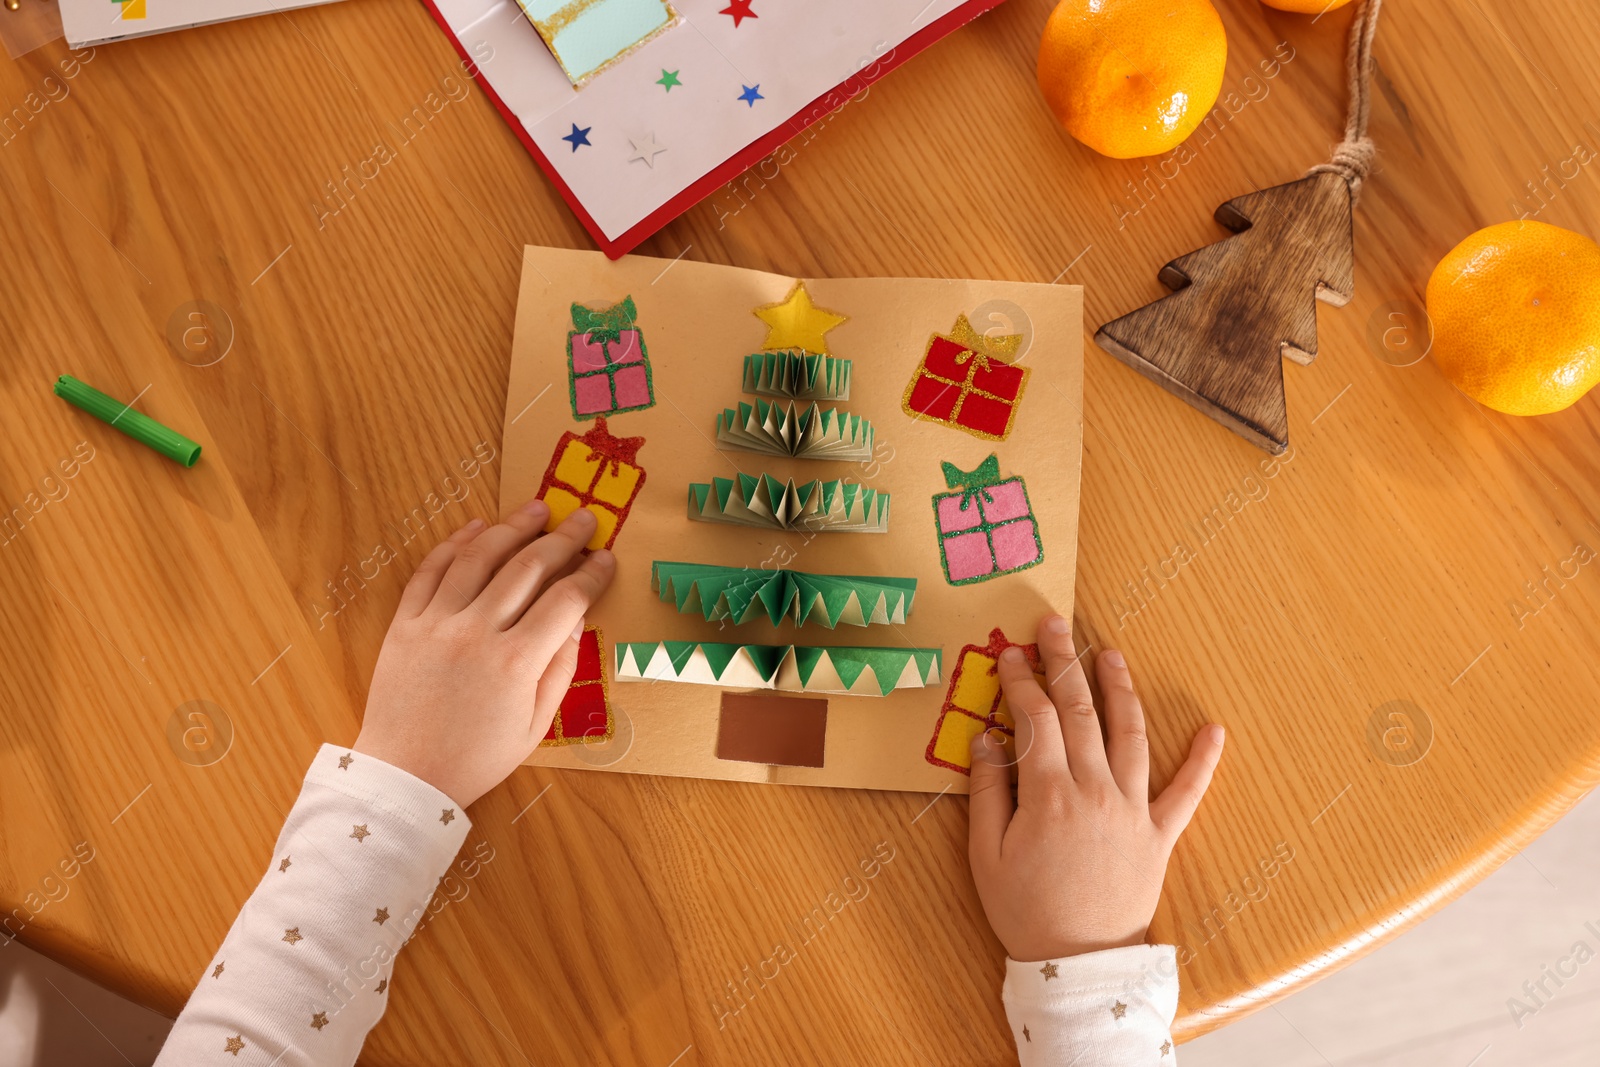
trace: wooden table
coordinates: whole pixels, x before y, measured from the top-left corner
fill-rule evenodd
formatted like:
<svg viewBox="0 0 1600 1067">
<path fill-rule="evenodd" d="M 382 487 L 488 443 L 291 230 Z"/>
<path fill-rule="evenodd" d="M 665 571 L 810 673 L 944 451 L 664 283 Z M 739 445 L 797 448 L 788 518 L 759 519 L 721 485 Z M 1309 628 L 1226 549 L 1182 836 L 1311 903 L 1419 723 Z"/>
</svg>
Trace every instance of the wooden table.
<svg viewBox="0 0 1600 1067">
<path fill-rule="evenodd" d="M 175 1014 L 256 879 L 316 744 L 351 741 L 387 620 L 413 563 L 451 527 L 495 511 L 497 463 L 458 464 L 497 453 L 521 245 L 587 241 L 418 4 L 350 2 L 103 48 L 73 64 L 59 42 L 0 70 L 12 117 L 0 149 L 0 243 L 6 250 L 0 502 L 13 511 L 0 556 L 7 610 L 0 614 L 0 896 L 23 940 L 145 1004 Z M 1078 639 L 1126 649 L 1149 708 L 1157 784 L 1164 783 L 1202 720 L 1225 722 L 1231 741 L 1212 793 L 1175 855 L 1151 936 L 1186 947 L 1179 1035 L 1190 1038 L 1287 993 L 1397 933 L 1514 855 L 1600 777 L 1597 401 L 1528 421 L 1479 410 L 1421 360 L 1417 302 L 1434 261 L 1473 228 L 1520 214 L 1600 234 L 1600 135 L 1597 19 L 1579 0 L 1419 0 L 1385 11 L 1374 122 L 1382 160 L 1357 213 L 1358 289 L 1351 307 L 1321 310 L 1321 357 L 1286 371 L 1294 450 L 1276 463 L 1093 348 L 1087 355 Z M 1002 952 L 985 925 L 964 864 L 964 800 L 524 770 L 476 806 L 471 841 L 486 855 L 401 958 L 393 1007 L 367 1047 L 370 1064 L 497 1063 L 1003 1062 L 1013 1055 L 998 996 Z M 928 51 L 795 141 L 783 166 L 744 179 L 684 216 L 641 249 L 799 274 L 977 276 L 1085 284 L 1087 329 L 1158 294 L 1161 263 L 1220 236 L 1214 205 L 1322 160 L 1342 123 L 1345 9 L 1316 20 L 1223 0 L 1237 115 L 1178 168 L 1100 159 L 1055 130 L 1031 74 L 1046 0 L 1015 0 Z M 51 397 L 59 372 L 79 375 L 204 442 L 205 458 L 186 472 Z M 212 701 L 234 733 L 225 759 L 197 766 L 205 720 L 170 721 L 191 700 Z M 416 514 L 401 559 L 372 573 L 371 550 Z M 855 901 L 843 882 L 875 849 L 892 857 Z M 329 195 L 383 141 L 394 156 L 372 179 Z M 432 92 L 449 102 L 407 141 L 399 122 Z M 763 965 L 783 941 L 794 958 Z"/>
</svg>

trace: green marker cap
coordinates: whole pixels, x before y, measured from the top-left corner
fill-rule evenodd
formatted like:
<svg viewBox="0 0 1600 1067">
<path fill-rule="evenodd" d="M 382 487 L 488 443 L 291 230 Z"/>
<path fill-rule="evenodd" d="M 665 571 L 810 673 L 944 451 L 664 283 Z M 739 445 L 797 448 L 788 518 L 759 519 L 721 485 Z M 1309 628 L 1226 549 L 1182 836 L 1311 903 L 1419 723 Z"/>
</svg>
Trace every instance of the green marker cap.
<svg viewBox="0 0 1600 1067">
<path fill-rule="evenodd" d="M 201 445 L 108 395 L 68 375 L 60 375 L 54 385 L 54 393 L 65 400 L 187 468 L 193 466 L 201 454 Z"/>
</svg>

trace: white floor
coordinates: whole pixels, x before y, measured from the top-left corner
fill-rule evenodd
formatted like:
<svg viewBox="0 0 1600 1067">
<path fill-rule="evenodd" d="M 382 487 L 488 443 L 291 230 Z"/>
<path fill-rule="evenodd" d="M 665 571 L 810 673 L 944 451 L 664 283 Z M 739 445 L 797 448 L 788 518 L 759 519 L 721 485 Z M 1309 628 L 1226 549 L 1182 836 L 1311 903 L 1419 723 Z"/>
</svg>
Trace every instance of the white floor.
<svg viewBox="0 0 1600 1067">
<path fill-rule="evenodd" d="M 1530 847 L 1458 900 L 1407 934 L 1304 991 L 1233 1026 L 1181 1047 L 1183 1067 L 1414 1067 L 1593 1067 L 1600 1062 L 1600 792 L 1595 792 Z M 1517 998 L 1529 1009 L 1515 1021 L 1507 1000 Z M 1523 990 L 1523 982 L 1534 983 L 1537 1002 Z"/>
<path fill-rule="evenodd" d="M 1525 852 L 1454 903 L 1406 935 L 1294 997 L 1181 1049 L 1183 1067 L 1593 1067 L 1600 1062 L 1600 793 L 1595 793 Z M 152 1062 L 169 1023 L 14 943 L 0 946 L 0 1065 L 7 1067 L 144 1067 Z M 1516 997 L 1529 1009 L 1516 1021 L 1507 1002 Z M 1544 983 L 1535 1001 L 1522 987 Z"/>
</svg>

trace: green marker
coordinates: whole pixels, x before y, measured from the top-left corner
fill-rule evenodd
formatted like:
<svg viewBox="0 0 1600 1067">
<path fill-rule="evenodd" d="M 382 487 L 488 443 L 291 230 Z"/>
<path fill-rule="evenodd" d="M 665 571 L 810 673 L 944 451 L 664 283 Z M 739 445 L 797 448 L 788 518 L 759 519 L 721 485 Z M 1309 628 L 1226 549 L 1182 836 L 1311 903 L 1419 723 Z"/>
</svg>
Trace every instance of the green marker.
<svg viewBox="0 0 1600 1067">
<path fill-rule="evenodd" d="M 202 453 L 200 445 L 102 392 L 68 375 L 60 375 L 53 386 L 55 394 L 133 438 L 186 467 L 192 467 Z"/>
</svg>

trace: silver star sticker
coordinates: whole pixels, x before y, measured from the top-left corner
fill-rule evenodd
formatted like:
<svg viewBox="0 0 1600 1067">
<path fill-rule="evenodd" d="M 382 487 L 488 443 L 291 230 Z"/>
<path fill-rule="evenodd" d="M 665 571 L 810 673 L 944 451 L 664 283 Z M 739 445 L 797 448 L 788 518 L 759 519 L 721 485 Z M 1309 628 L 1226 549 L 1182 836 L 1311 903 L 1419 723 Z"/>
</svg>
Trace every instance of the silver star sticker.
<svg viewBox="0 0 1600 1067">
<path fill-rule="evenodd" d="M 657 154 L 666 151 L 665 147 L 658 144 L 652 131 L 643 139 L 629 138 L 634 150 L 628 161 L 630 162 L 642 160 L 653 169 L 654 158 Z"/>
</svg>

